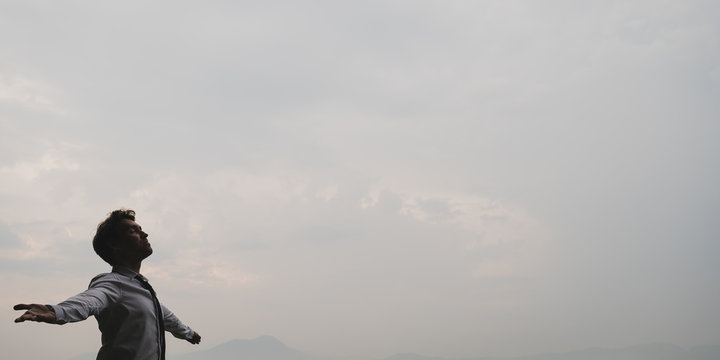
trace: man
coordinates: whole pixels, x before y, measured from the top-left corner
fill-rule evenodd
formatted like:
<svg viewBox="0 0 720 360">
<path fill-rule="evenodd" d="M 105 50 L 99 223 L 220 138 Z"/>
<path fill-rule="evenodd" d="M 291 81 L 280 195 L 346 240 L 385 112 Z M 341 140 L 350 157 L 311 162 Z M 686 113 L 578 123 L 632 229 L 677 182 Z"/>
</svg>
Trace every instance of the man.
<svg viewBox="0 0 720 360">
<path fill-rule="evenodd" d="M 93 243 L 94 250 L 101 258 L 113 266 L 112 272 L 98 275 L 91 282 L 87 290 L 57 305 L 19 304 L 14 307 L 15 310 L 28 310 L 14 322 L 33 321 L 60 324 L 84 320 L 92 315 L 96 317 L 102 336 L 102 345 L 97 356 L 97 360 L 165 360 L 165 331 L 169 331 L 176 337 L 197 345 L 200 341 L 200 335 L 184 324 L 170 311 L 159 302 L 155 293 L 145 277 L 140 274 L 141 262 L 154 252 L 147 239 L 148 235 L 135 221 L 135 212 L 131 210 L 117 210 L 112 212 L 106 220 L 99 224 Z"/>
</svg>

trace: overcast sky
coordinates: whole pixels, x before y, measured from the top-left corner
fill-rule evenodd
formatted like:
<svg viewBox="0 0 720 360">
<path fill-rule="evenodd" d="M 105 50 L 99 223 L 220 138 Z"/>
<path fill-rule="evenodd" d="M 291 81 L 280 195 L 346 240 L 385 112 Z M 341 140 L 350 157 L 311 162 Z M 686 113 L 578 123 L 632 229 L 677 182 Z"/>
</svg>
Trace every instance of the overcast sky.
<svg viewBox="0 0 720 360">
<path fill-rule="evenodd" d="M 445 356 L 510 355 L 664 341 L 683 346 L 720 344 L 720 141 L 720 2 L 716 1 L 127 1 L 5 1 L 0 1 L 0 301 L 5 310 L 0 332 L 4 356 L 15 359 L 63 358 L 98 350 L 100 339 L 95 320 L 69 325 L 13 324 L 13 305 L 20 302 L 57 303 L 85 289 L 92 276 L 110 269 L 93 252 L 90 242 L 96 226 L 112 209 L 133 208 L 156 251 L 142 266 L 164 303 L 204 337 L 200 347 L 173 340 L 168 351 L 178 353 L 210 347 L 232 339 L 272 335 L 293 347 L 318 354 L 384 357 L 401 351 Z"/>
</svg>

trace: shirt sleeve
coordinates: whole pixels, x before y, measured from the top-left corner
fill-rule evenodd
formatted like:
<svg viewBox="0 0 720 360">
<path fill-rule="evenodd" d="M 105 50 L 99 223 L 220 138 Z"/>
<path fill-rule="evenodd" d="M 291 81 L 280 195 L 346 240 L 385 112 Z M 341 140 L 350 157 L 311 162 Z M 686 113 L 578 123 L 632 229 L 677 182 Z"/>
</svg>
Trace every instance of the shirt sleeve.
<svg viewBox="0 0 720 360">
<path fill-rule="evenodd" d="M 194 331 L 188 326 L 182 323 L 168 308 L 161 304 L 163 314 L 165 330 L 173 334 L 177 338 L 187 340 L 191 339 L 194 333 Z"/>
<path fill-rule="evenodd" d="M 120 288 L 112 280 L 112 274 L 104 274 L 97 277 L 92 280 L 87 290 L 64 301 L 58 304 L 53 306 L 56 316 L 56 324 L 62 324 L 80 321 L 87 319 L 91 315 L 97 315 L 120 297 Z"/>
</svg>

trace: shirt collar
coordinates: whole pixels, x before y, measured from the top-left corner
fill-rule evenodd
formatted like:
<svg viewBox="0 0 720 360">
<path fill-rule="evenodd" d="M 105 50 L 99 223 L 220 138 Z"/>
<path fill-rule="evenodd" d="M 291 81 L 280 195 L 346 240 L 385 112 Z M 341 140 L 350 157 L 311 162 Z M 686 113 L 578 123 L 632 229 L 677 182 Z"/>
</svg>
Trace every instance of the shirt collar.
<svg viewBox="0 0 720 360">
<path fill-rule="evenodd" d="M 133 271 L 125 267 L 121 266 L 113 266 L 112 271 L 114 273 L 116 273 L 132 278 L 139 276 L 144 279 L 144 276 Z"/>
</svg>

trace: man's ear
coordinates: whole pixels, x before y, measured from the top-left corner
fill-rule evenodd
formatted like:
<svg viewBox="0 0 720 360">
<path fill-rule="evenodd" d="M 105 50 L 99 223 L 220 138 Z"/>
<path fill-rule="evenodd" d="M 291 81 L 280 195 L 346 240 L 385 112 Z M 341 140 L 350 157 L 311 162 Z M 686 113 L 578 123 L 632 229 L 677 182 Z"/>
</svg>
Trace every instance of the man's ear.
<svg viewBox="0 0 720 360">
<path fill-rule="evenodd" d="M 112 237 L 108 242 L 108 247 L 113 250 L 114 254 L 120 247 L 121 249 L 121 246 L 117 238 L 118 237 Z"/>
</svg>

